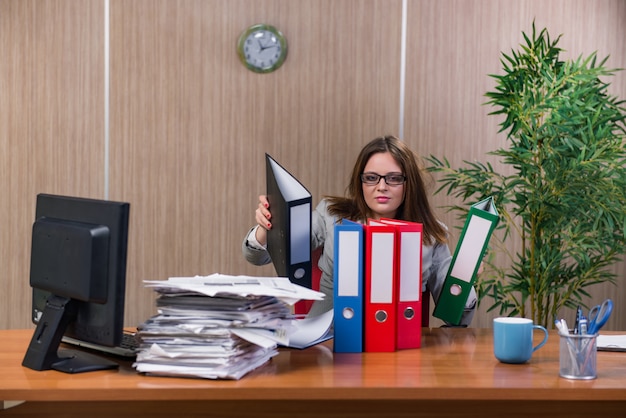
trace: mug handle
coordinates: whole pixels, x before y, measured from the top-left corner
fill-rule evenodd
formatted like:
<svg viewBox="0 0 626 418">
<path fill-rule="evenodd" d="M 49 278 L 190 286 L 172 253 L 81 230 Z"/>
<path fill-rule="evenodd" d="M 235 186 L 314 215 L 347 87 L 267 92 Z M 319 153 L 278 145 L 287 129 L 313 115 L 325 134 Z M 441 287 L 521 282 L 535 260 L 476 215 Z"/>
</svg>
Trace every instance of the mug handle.
<svg viewBox="0 0 626 418">
<path fill-rule="evenodd" d="M 544 334 L 544 338 L 543 339 L 538 345 L 533 348 L 533 352 L 537 350 L 543 346 L 547 342 L 548 336 L 548 332 L 546 328 L 542 326 L 538 325 L 533 325 L 533 329 L 537 329 L 542 330 Z"/>
</svg>

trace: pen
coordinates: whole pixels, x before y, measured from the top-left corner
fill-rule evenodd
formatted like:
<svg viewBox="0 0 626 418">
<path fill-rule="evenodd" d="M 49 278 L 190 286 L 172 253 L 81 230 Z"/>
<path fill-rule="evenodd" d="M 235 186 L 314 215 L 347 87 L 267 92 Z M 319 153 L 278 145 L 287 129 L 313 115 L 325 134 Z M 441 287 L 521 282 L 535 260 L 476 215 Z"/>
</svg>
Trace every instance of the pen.
<svg viewBox="0 0 626 418">
<path fill-rule="evenodd" d="M 558 319 L 555 319 L 554 324 L 557 329 L 559 333 L 559 334 L 563 334 L 562 330 L 561 323 Z"/>
<path fill-rule="evenodd" d="M 587 334 L 587 321 L 586 317 L 582 316 L 579 323 L 579 332 L 577 332 L 581 335 L 583 335 Z"/>
<path fill-rule="evenodd" d="M 564 327 L 563 322 L 563 320 L 559 320 L 557 318 L 554 322 L 555 326 L 561 335 L 567 335 L 569 334 L 566 324 Z"/>
<path fill-rule="evenodd" d="M 577 334 L 579 333 L 580 322 L 583 315 L 581 306 L 580 305 L 577 307 L 576 314 L 574 328 L 574 333 Z"/>
</svg>

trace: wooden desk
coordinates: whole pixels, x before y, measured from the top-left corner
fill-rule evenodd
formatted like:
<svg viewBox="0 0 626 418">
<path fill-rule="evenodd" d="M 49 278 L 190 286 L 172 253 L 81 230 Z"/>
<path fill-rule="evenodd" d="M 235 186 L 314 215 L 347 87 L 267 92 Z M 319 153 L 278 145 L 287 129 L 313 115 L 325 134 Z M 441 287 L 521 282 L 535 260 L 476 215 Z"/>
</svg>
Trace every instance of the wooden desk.
<svg viewBox="0 0 626 418">
<path fill-rule="evenodd" d="M 491 329 L 423 329 L 423 348 L 392 353 L 333 354 L 331 341 L 303 351 L 284 350 L 268 364 L 238 381 L 217 381 L 143 376 L 136 373 L 129 363 L 123 363 L 119 371 L 103 371 L 72 375 L 51 371 L 35 372 L 20 365 L 33 330 L 0 330 L 0 400 L 26 400 L 23 404 L 1 411 L 0 418 L 44 415 L 87 418 L 136 416 L 155 417 L 311 417 L 315 416 L 352 418 L 359 416 L 394 417 L 454 416 L 473 417 L 526 417 L 530 416 L 601 417 L 626 415 L 626 353 L 598 352 L 598 378 L 591 381 L 572 381 L 558 377 L 558 336 L 552 332 L 546 346 L 536 352 L 532 360 L 526 365 L 502 365 L 493 357 Z"/>
</svg>

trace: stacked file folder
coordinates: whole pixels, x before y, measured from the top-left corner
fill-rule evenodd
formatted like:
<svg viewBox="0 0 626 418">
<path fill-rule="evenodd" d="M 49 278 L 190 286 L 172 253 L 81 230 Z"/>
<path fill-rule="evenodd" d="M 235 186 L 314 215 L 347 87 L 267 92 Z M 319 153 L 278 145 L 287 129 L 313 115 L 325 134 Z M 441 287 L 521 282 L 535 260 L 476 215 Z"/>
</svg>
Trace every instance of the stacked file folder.
<svg viewBox="0 0 626 418">
<path fill-rule="evenodd" d="M 335 333 L 334 352 L 390 352 L 398 349 L 417 348 L 421 347 L 422 265 L 422 240 L 423 224 L 384 218 L 379 220 L 370 220 L 364 225 L 347 220 L 337 223 L 334 228 L 334 275 L 335 279 L 334 298 Z M 433 314 L 450 324 L 459 325 L 464 309 L 490 238 L 500 218 L 491 196 L 471 206 Z"/>
<path fill-rule="evenodd" d="M 134 366 L 137 371 L 152 375 L 190 377 L 213 379 L 239 379 L 251 371 L 265 364 L 278 353 L 278 345 L 289 346 L 290 335 L 299 332 L 298 321 L 293 317 L 290 305 L 301 299 L 322 299 L 322 294 L 291 283 L 287 278 L 265 278 L 242 276 L 213 275 L 204 277 L 172 278 L 166 281 L 145 281 L 146 285 L 158 292 L 157 305 L 158 314 L 150 318 L 138 327 L 140 346 Z"/>
<path fill-rule="evenodd" d="M 334 304 L 335 329 L 334 352 L 390 352 L 398 349 L 417 348 L 421 347 L 421 288 L 422 224 L 388 219 L 370 220 L 365 225 L 345 220 L 335 225 L 335 283 Z"/>
</svg>

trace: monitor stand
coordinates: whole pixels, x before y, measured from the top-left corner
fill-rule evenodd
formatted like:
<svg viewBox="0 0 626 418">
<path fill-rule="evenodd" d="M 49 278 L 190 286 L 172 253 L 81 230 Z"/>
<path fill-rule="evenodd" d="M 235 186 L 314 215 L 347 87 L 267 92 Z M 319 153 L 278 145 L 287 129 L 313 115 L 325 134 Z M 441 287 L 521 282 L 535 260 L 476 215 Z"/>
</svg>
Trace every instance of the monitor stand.
<svg viewBox="0 0 626 418">
<path fill-rule="evenodd" d="M 22 363 L 23 366 L 39 371 L 52 369 L 67 373 L 77 373 L 118 368 L 119 366 L 116 362 L 91 354 L 70 350 L 58 350 L 60 343 L 68 325 L 76 318 L 77 310 L 77 301 L 70 298 L 54 295 L 50 295 L 46 302 L 46 306 L 36 328 Z"/>
</svg>

